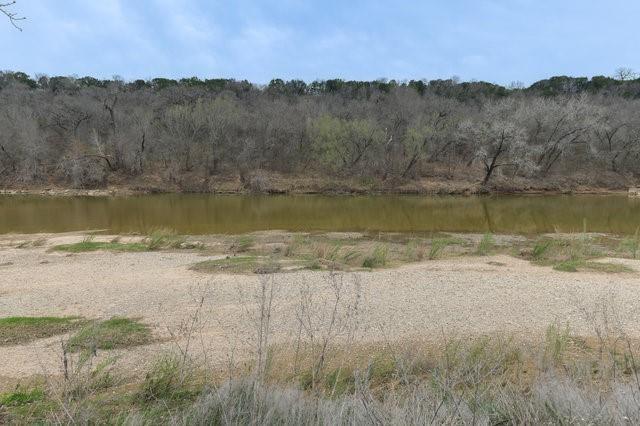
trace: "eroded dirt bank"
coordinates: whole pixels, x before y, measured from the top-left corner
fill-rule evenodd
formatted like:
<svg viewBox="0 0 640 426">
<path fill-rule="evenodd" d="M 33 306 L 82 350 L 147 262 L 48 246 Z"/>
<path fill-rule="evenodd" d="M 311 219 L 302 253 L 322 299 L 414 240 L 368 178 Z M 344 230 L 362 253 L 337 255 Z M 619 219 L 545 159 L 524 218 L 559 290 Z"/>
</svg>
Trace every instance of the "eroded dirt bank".
<svg viewBox="0 0 640 426">
<path fill-rule="evenodd" d="M 627 193 L 630 188 L 638 186 L 638 181 L 617 175 L 605 174 L 596 177 L 578 176 L 567 178 L 539 179 L 509 178 L 499 178 L 485 185 L 477 178 L 456 177 L 452 178 L 429 177 L 412 180 L 395 181 L 391 180 L 297 176 L 261 172 L 255 176 L 250 176 L 244 179 L 234 175 L 205 178 L 188 176 L 178 182 L 167 182 L 153 176 L 146 176 L 134 178 L 124 176 L 115 178 L 99 188 L 76 188 L 60 183 L 34 184 L 30 185 L 5 183 L 5 187 L 0 187 L 0 194 L 30 194 L 60 196 L 120 196 L 159 193 L 191 193 L 236 194 L 256 193 L 271 194 L 399 194 L 440 195 L 507 194 L 598 194 Z"/>
</svg>

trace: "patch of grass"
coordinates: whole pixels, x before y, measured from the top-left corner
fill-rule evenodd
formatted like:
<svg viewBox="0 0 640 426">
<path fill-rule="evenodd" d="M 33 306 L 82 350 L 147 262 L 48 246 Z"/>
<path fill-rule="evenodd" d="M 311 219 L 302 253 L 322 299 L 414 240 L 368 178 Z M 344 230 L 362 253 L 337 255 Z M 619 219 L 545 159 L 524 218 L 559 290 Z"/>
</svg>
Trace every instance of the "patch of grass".
<svg viewBox="0 0 640 426">
<path fill-rule="evenodd" d="M 375 247 L 370 255 L 365 258 L 362 265 L 363 267 L 371 269 L 373 268 L 385 266 L 387 264 L 388 250 L 387 246 L 380 244 Z"/>
<path fill-rule="evenodd" d="M 222 259 L 217 259 L 209 260 L 197 263 L 191 267 L 192 270 L 209 273 L 221 273 L 219 272 L 238 274 L 261 273 L 269 273 L 279 271 L 280 265 L 271 259 L 254 256 L 235 256 Z"/>
<path fill-rule="evenodd" d="M 566 260 L 555 265 L 552 269 L 563 272 L 577 272 L 581 262 L 577 260 Z"/>
<path fill-rule="evenodd" d="M 480 241 L 476 250 L 476 254 L 483 256 L 488 255 L 495 247 L 495 239 L 491 233 L 485 233 Z"/>
<path fill-rule="evenodd" d="M 341 243 L 335 243 L 331 245 L 326 243 L 320 242 L 314 246 L 314 256 L 319 259 L 322 259 L 334 262 L 337 260 L 341 247 Z"/>
<path fill-rule="evenodd" d="M 179 249 L 183 248 L 194 249 L 200 249 L 205 246 L 201 243 L 188 244 L 184 236 L 177 235 L 173 230 L 162 229 L 153 232 L 142 241 L 124 243 L 119 236 L 115 237 L 107 242 L 95 241 L 93 235 L 88 236 L 78 243 L 58 245 L 53 247 L 52 250 L 74 253 L 90 252 L 100 250 L 124 252 L 139 252 L 159 250 L 165 248 L 172 248 Z"/>
<path fill-rule="evenodd" d="M 166 401 L 189 398 L 193 393 L 187 386 L 191 379 L 189 372 L 185 368 L 184 364 L 174 356 L 166 355 L 157 360 L 145 376 L 145 378 L 141 385 L 137 396 L 143 401 L 148 402 L 154 402 L 160 400 Z"/>
<path fill-rule="evenodd" d="M 570 259 L 557 264 L 552 268 L 555 270 L 565 272 L 576 272 L 580 270 L 586 270 L 598 272 L 613 273 L 633 272 L 634 270 L 622 264 L 616 263 L 596 262 L 577 259 Z"/>
<path fill-rule="evenodd" d="M 322 265 L 317 261 L 311 261 L 306 267 L 306 269 L 311 270 L 322 270 L 324 269 Z"/>
<path fill-rule="evenodd" d="M 78 328 L 82 323 L 79 317 L 9 317 L 0 319 L 0 345 L 13 345 L 25 343 L 41 338 L 46 338 L 66 333 Z"/>
<path fill-rule="evenodd" d="M 164 248 L 182 248 L 182 247 L 186 240 L 184 236 L 177 235 L 175 231 L 170 229 L 162 228 L 153 231 L 145 240 L 145 242 L 147 249 L 152 251 Z"/>
<path fill-rule="evenodd" d="M 599 262 L 590 262 L 588 261 L 583 264 L 584 269 L 600 272 L 612 273 L 616 273 L 633 272 L 633 270 L 625 265 L 617 263 Z"/>
<path fill-rule="evenodd" d="M 124 252 L 141 252 L 149 250 L 146 244 L 140 243 L 101 242 L 88 241 L 82 241 L 82 242 L 71 244 L 66 244 L 54 246 L 52 249 L 58 251 L 73 253 L 89 252 L 101 250 Z"/>
<path fill-rule="evenodd" d="M 580 270 L 589 270 L 605 272 L 624 272 L 630 270 L 623 265 L 592 262 L 590 260 L 602 256 L 603 254 L 598 246 L 590 236 L 583 234 L 575 237 L 559 239 L 544 239 L 537 241 L 530 253 L 530 260 L 540 265 L 551 265 L 556 270 L 566 272 L 576 272 Z"/>
<path fill-rule="evenodd" d="M 93 321 L 85 325 L 75 334 L 71 337 L 67 343 L 67 349 L 72 352 L 77 351 L 98 349 L 107 350 L 142 345 L 150 343 L 152 339 L 151 332 L 148 326 L 142 323 L 138 319 L 134 319 L 119 317 L 115 317 L 108 320 L 100 321 Z"/>
<path fill-rule="evenodd" d="M 39 401 L 43 400 L 45 396 L 44 391 L 39 388 L 35 388 L 30 390 L 18 390 L 11 392 L 0 394 L 0 407 L 19 407 Z"/>
</svg>

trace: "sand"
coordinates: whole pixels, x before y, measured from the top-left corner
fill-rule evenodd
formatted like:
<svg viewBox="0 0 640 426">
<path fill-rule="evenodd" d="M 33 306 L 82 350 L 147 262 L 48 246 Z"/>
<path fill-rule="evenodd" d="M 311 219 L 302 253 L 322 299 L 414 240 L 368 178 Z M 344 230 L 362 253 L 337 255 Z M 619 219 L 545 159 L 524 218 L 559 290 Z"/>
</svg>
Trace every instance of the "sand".
<svg viewBox="0 0 640 426">
<path fill-rule="evenodd" d="M 169 251 L 134 253 L 91 252 L 71 255 L 47 250 L 51 245 L 78 240 L 78 235 L 47 235 L 46 246 L 15 249 L 15 237 L 5 236 L 0 241 L 0 316 L 80 315 L 87 318 L 138 317 L 151 326 L 158 341 L 151 345 L 110 352 L 119 356 L 118 363 L 132 372 L 142 372 L 156 356 L 185 344 L 190 334 L 190 352 L 215 366 L 223 365 L 231 354 L 238 359 L 249 354 L 254 342 L 257 315 L 255 302 L 263 280 L 268 280 L 267 289 L 274 288 L 271 327 L 272 342 L 291 341 L 299 330 L 298 316 L 304 306 L 318 334 L 326 331 L 338 283 L 342 282 L 336 339 L 346 339 L 348 334 L 361 343 L 409 339 L 434 339 L 444 336 L 470 337 L 498 333 L 525 339 L 542 336 L 551 323 L 566 324 L 576 333 L 586 335 L 595 333 L 592 317 L 605 309 L 623 331 L 633 338 L 640 338 L 640 273 L 560 272 L 508 256 L 464 257 L 423 262 L 392 269 L 340 274 L 332 279 L 327 272 L 309 271 L 276 274 L 272 276 L 205 274 L 189 270 L 190 265 L 208 258 L 197 252 Z M 60 336 L 17 346 L 0 347 L 0 378 L 18 378 L 41 374 L 55 374 L 60 372 Z M 634 269 L 640 272 L 640 261 L 616 259 Z M 193 327 L 191 319 L 198 315 Z"/>
</svg>

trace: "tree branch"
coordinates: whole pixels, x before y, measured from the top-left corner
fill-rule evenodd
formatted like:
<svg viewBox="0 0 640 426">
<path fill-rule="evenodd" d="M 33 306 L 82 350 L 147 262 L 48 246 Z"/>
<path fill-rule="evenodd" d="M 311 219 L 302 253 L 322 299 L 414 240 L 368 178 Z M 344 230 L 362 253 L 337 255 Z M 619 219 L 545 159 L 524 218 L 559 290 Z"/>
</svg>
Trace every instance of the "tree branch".
<svg viewBox="0 0 640 426">
<path fill-rule="evenodd" d="M 26 19 L 24 16 L 20 16 L 16 13 L 9 10 L 10 7 L 16 4 L 16 0 L 5 3 L 0 3 L 0 13 L 4 14 L 8 18 L 10 22 L 14 27 L 20 31 L 23 29 L 17 23 Z"/>
</svg>

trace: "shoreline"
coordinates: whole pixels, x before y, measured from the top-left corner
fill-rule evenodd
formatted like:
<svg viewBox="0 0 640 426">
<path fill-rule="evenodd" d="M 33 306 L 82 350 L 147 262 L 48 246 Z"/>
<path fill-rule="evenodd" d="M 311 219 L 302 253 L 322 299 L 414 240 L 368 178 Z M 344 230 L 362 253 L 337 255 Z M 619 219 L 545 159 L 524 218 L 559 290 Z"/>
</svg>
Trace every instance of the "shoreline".
<svg viewBox="0 0 640 426">
<path fill-rule="evenodd" d="M 233 195 L 316 195 L 339 196 L 373 196 L 396 195 L 433 196 L 483 196 L 506 195 L 625 195 L 632 197 L 628 189 L 616 189 L 593 187 L 589 187 L 570 189 L 542 189 L 538 188 L 508 189 L 510 190 L 480 187 L 470 188 L 413 188 L 377 189 L 367 190 L 359 188 L 322 189 L 304 188 L 287 189 L 283 188 L 263 191 L 255 191 L 243 188 L 202 191 L 185 190 L 176 188 L 147 188 L 120 186 L 112 186 L 96 189 L 84 189 L 46 186 L 46 187 L 12 188 L 0 188 L 0 195 L 31 195 L 56 197 L 71 196 L 94 197 L 114 197 L 171 194 Z"/>
</svg>

